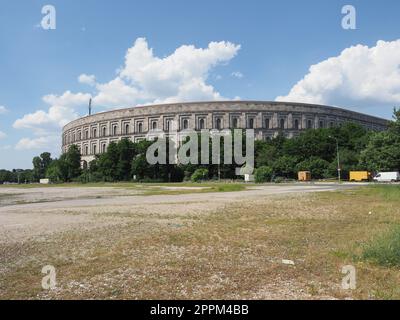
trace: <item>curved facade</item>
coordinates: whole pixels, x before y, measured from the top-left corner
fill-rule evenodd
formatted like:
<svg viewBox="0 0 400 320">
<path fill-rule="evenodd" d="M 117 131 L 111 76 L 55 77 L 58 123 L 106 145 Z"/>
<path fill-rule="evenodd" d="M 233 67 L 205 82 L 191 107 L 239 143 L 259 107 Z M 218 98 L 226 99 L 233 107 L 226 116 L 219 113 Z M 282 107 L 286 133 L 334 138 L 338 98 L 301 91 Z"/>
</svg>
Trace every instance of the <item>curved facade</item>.
<svg viewBox="0 0 400 320">
<path fill-rule="evenodd" d="M 255 130 L 256 139 L 269 139 L 281 132 L 288 137 L 297 136 L 302 130 L 336 126 L 346 122 L 353 122 L 358 123 L 371 130 L 384 130 L 388 124 L 387 120 L 347 110 L 329 106 L 295 103 L 243 101 L 216 101 L 209 102 L 179 103 L 136 107 L 104 112 L 80 118 L 67 124 L 63 129 L 62 142 L 62 152 L 66 151 L 70 145 L 75 144 L 80 148 L 82 155 L 82 160 L 89 162 L 93 160 L 95 155 L 105 152 L 109 143 L 124 138 L 129 138 L 135 141 L 146 138 L 146 134 L 156 130 L 168 132 L 173 124 L 179 132 L 187 129 L 196 130 L 206 129 L 251 128 Z"/>
</svg>

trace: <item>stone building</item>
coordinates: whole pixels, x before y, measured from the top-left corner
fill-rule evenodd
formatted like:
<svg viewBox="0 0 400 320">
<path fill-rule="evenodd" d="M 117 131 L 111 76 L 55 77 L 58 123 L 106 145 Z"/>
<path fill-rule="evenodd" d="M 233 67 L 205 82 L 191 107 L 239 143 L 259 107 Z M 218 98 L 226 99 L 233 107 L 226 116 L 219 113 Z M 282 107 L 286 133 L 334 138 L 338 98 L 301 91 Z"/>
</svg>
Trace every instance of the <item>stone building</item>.
<svg viewBox="0 0 400 320">
<path fill-rule="evenodd" d="M 358 123 L 370 130 L 384 130 L 387 126 L 388 120 L 335 107 L 299 103 L 244 101 L 215 101 L 210 102 L 176 103 L 168 104 L 143 106 L 103 112 L 80 118 L 69 123 L 63 128 L 62 139 L 62 151 L 65 152 L 71 144 L 77 145 L 81 151 L 83 161 L 89 162 L 93 160 L 95 155 L 105 152 L 109 143 L 124 138 L 130 138 L 134 142 L 145 138 L 148 133 L 161 130 L 167 132 L 171 130 L 171 126 L 175 126 L 178 131 L 189 130 L 243 128 L 254 129 L 256 139 L 268 139 L 274 137 L 280 132 L 289 138 L 299 135 L 302 130 L 337 126 L 346 122 Z"/>
</svg>

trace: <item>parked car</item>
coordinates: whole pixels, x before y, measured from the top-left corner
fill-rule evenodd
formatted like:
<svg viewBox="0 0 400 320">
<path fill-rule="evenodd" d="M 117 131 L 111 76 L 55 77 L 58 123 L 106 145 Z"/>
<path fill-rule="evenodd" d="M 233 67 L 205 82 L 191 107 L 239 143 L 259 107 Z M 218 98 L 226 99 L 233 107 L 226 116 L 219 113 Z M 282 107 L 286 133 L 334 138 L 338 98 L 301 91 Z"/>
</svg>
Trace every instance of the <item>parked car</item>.
<svg viewBox="0 0 400 320">
<path fill-rule="evenodd" d="M 377 182 L 391 182 L 400 181 L 400 173 L 398 172 L 379 172 L 378 174 L 374 176 L 373 180 Z"/>
</svg>

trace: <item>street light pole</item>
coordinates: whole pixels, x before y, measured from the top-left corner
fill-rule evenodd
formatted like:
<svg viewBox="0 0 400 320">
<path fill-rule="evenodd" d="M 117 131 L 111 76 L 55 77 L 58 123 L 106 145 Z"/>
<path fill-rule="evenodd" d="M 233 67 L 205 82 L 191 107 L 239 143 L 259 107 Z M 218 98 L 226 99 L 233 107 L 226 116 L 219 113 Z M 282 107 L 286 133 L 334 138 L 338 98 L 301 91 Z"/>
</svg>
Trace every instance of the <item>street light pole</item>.
<svg viewBox="0 0 400 320">
<path fill-rule="evenodd" d="M 337 153 L 337 160 L 338 180 L 340 184 L 341 181 L 341 173 L 340 162 L 339 145 L 338 140 L 339 139 L 335 138 L 336 139 Z"/>
<path fill-rule="evenodd" d="M 337 160 L 337 165 L 338 179 L 339 184 L 341 181 L 341 175 L 340 160 L 339 147 L 339 143 L 337 138 L 332 136 L 328 136 L 331 138 L 335 139 L 336 141 Z"/>
</svg>

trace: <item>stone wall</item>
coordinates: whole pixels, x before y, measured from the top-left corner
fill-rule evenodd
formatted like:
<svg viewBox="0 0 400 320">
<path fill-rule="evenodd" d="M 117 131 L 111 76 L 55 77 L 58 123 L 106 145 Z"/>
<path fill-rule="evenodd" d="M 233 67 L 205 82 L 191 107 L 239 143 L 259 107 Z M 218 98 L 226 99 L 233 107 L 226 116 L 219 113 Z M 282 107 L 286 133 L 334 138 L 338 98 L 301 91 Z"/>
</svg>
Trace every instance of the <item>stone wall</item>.
<svg viewBox="0 0 400 320">
<path fill-rule="evenodd" d="M 135 141 L 145 138 L 147 134 L 153 130 L 168 131 L 174 125 L 178 131 L 189 129 L 193 130 L 210 129 L 243 128 L 253 128 L 257 139 L 268 139 L 282 132 L 288 137 L 297 136 L 302 130 L 314 128 L 337 126 L 345 122 L 353 122 L 358 123 L 371 130 L 383 130 L 387 127 L 388 121 L 383 119 L 339 108 L 317 105 L 294 103 L 231 101 L 225 102 L 208 102 L 167 104 L 129 108 L 99 113 L 72 121 L 63 128 L 62 143 L 63 153 L 67 150 L 70 145 L 75 144 L 80 148 L 84 160 L 88 162 L 94 159 L 94 155 L 104 152 L 110 142 L 117 141 L 122 138 L 129 138 Z"/>
</svg>

